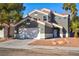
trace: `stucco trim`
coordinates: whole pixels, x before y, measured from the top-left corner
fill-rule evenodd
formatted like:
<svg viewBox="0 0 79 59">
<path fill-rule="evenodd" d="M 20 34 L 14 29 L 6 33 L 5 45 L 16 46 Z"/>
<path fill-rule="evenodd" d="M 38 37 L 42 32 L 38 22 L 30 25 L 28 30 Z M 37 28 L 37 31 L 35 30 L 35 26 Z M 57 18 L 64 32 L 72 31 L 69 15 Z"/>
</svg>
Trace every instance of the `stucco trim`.
<svg viewBox="0 0 79 59">
<path fill-rule="evenodd" d="M 66 37 L 68 37 L 68 33 L 66 33 Z"/>
<path fill-rule="evenodd" d="M 58 25 L 54 23 L 51 24 L 54 26 L 62 29 L 63 27 Z"/>
<path fill-rule="evenodd" d="M 44 8 L 40 10 L 33 10 L 33 11 L 29 13 L 29 15 L 37 11 L 38 12 L 43 13 L 41 14 L 49 15 L 49 13 L 46 13 L 42 11 L 45 10 L 49 12 L 52 10 Z M 68 14 L 64 15 L 57 13 L 53 11 L 54 14 L 59 16 L 62 17 L 68 17 Z M 24 17 L 26 17 L 25 15 Z"/>
<path fill-rule="evenodd" d="M 35 12 L 38 12 L 43 14 L 48 15 L 48 13 L 43 12 L 39 10 L 35 10 L 29 13 L 29 15 L 30 15 Z"/>
<path fill-rule="evenodd" d="M 54 23 L 50 24 L 52 23 L 46 22 L 45 22 L 37 20 L 36 22 L 41 24 L 44 25 L 46 24 L 44 23 L 48 23 L 46 25 L 48 24 L 49 27 L 53 27 L 54 26 L 59 28 L 63 28 L 63 27 Z M 16 26 L 21 23 L 25 21 L 26 19 L 21 21 L 14 26 Z M 31 18 L 30 20 L 34 21 L 35 20 Z"/>
<path fill-rule="evenodd" d="M 25 21 L 27 20 L 25 19 L 23 20 L 22 20 L 13 26 L 16 26 L 20 24 Z"/>
<path fill-rule="evenodd" d="M 36 11 L 46 15 L 47 15 L 49 14 L 42 11 L 45 10 L 51 12 L 49 11 L 51 10 L 44 8 L 40 10 L 35 10 L 29 13 L 29 15 L 33 13 L 33 12 L 37 12 Z M 68 17 L 68 15 L 62 15 L 58 13 L 54 12 L 53 11 L 54 14 L 59 16 L 62 17 Z"/>
<path fill-rule="evenodd" d="M 63 38 L 63 34 L 60 33 L 60 37 Z"/>
<path fill-rule="evenodd" d="M 62 15 L 55 12 L 53 12 L 54 14 L 59 16 L 62 17 L 68 17 L 68 15 Z"/>
<path fill-rule="evenodd" d="M 41 11 L 45 10 L 50 12 L 50 9 L 44 8 L 42 9 L 41 10 Z"/>
</svg>

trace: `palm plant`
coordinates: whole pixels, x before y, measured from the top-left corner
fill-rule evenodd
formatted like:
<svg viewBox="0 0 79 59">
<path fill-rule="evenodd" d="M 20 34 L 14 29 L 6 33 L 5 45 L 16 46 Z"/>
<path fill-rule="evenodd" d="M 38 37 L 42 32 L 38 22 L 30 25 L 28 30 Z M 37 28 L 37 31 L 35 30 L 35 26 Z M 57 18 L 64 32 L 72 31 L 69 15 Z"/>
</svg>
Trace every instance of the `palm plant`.
<svg viewBox="0 0 79 59">
<path fill-rule="evenodd" d="M 70 28 L 68 29 L 72 30 L 73 33 L 74 31 L 74 34 L 75 32 L 74 37 L 77 37 L 78 27 L 79 27 L 79 23 L 77 15 L 77 11 L 78 11 L 76 7 L 76 4 L 74 3 L 64 3 L 63 5 L 63 9 L 67 11 L 67 13 L 68 11 L 70 15 L 71 13 L 70 18 Z"/>
<path fill-rule="evenodd" d="M 70 27 L 72 31 L 73 33 L 74 31 L 74 37 L 77 37 L 78 30 L 79 28 L 79 24 L 78 17 L 77 17 L 73 18 L 73 20 L 71 22 Z"/>
<path fill-rule="evenodd" d="M 63 5 L 63 9 L 68 12 L 72 14 L 77 14 L 77 10 L 76 5 L 75 3 L 64 3 Z"/>
</svg>

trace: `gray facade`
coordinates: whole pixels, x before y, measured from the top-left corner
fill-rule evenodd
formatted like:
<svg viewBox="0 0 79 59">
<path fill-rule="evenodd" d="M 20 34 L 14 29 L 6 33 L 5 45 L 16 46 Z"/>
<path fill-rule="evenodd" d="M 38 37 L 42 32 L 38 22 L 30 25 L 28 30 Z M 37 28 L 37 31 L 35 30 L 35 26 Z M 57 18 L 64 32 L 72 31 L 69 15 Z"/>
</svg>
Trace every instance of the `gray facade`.
<svg viewBox="0 0 79 59">
<path fill-rule="evenodd" d="M 54 19 L 52 19 L 54 23 L 55 23 L 63 27 L 62 31 L 60 33 L 64 32 L 63 33 L 63 34 L 65 37 L 67 33 L 68 35 L 69 31 L 69 26 L 68 28 L 69 24 L 68 25 L 69 21 L 69 18 L 67 17 L 62 17 L 55 15 Z"/>
<path fill-rule="evenodd" d="M 21 35 L 19 34 L 23 34 L 25 37 L 23 38 L 27 38 L 28 36 L 28 38 L 33 37 L 30 39 L 34 39 L 37 38 L 35 39 L 48 38 L 55 38 L 64 37 L 68 37 L 69 29 L 68 25 L 69 27 L 69 16 L 67 15 L 61 15 L 54 12 L 54 13 L 46 9 L 42 9 L 44 10 L 35 10 L 29 13 L 28 16 L 26 16 L 23 20 L 19 22 L 19 24 L 15 26 L 15 30 L 16 34 L 15 32 L 16 35 L 14 36 L 20 38 Z"/>
<path fill-rule="evenodd" d="M 37 11 L 34 12 L 29 15 L 29 16 L 37 20 L 45 21 L 44 20 L 44 18 L 45 16 L 48 21 L 48 15 L 41 13 Z"/>
</svg>

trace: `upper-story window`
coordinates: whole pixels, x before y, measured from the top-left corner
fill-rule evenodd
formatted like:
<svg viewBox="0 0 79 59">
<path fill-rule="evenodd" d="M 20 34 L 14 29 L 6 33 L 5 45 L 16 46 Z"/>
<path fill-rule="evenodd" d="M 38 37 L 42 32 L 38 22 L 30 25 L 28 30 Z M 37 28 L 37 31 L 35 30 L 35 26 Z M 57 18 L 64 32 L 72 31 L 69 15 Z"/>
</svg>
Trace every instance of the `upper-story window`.
<svg viewBox="0 0 79 59">
<path fill-rule="evenodd" d="M 46 21 L 47 20 L 47 16 L 43 16 L 43 20 Z"/>
<path fill-rule="evenodd" d="M 48 16 L 49 19 L 51 19 L 51 16 Z"/>
<path fill-rule="evenodd" d="M 33 19 L 37 21 L 37 18 L 33 18 Z"/>
</svg>

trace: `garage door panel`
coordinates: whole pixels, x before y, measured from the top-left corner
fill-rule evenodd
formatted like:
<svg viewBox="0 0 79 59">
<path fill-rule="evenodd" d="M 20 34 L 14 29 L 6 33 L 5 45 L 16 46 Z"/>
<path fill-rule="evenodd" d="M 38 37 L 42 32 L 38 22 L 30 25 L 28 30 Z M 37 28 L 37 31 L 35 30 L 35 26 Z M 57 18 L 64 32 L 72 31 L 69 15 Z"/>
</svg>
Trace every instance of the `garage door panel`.
<svg viewBox="0 0 79 59">
<path fill-rule="evenodd" d="M 37 37 L 39 32 L 39 29 L 37 28 L 19 28 L 19 33 L 18 34 L 19 38 L 26 39 L 32 39 Z"/>
</svg>

